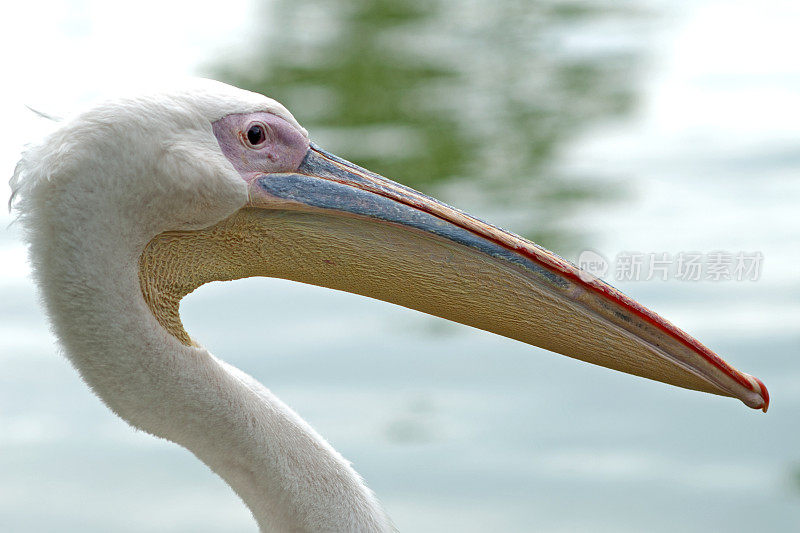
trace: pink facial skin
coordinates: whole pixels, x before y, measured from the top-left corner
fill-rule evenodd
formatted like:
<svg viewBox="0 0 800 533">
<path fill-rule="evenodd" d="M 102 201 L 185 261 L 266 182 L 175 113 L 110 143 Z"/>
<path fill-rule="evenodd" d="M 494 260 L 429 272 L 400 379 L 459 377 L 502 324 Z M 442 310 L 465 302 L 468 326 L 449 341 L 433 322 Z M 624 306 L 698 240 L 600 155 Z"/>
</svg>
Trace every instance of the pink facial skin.
<svg viewBox="0 0 800 533">
<path fill-rule="evenodd" d="M 296 171 L 303 160 L 309 148 L 309 140 L 299 131 L 284 119 L 270 113 L 259 112 L 253 113 L 229 115 L 212 123 L 213 131 L 225 156 L 248 183 L 258 175 Z"/>
</svg>

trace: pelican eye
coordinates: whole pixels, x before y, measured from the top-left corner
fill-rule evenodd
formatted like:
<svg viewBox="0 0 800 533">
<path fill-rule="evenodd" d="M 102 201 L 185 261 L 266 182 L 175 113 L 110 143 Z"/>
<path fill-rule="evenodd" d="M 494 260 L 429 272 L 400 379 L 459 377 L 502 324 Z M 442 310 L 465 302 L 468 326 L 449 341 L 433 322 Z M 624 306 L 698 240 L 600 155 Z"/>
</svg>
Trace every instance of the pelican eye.
<svg viewBox="0 0 800 533">
<path fill-rule="evenodd" d="M 265 143 L 267 138 L 265 126 L 259 123 L 253 123 L 248 129 L 245 136 L 248 144 L 251 148 L 255 148 Z"/>
</svg>

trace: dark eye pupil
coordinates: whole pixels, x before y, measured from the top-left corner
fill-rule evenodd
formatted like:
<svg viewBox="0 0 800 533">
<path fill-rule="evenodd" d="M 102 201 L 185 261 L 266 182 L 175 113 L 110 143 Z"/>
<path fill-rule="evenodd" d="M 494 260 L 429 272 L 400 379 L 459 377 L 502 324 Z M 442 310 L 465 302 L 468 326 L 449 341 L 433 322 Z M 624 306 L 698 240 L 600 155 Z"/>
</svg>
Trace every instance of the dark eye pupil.
<svg viewBox="0 0 800 533">
<path fill-rule="evenodd" d="M 247 139 L 251 145 L 257 145 L 261 143 L 265 140 L 265 135 L 264 131 L 262 127 L 258 125 L 253 125 L 248 129 L 247 134 Z"/>
</svg>

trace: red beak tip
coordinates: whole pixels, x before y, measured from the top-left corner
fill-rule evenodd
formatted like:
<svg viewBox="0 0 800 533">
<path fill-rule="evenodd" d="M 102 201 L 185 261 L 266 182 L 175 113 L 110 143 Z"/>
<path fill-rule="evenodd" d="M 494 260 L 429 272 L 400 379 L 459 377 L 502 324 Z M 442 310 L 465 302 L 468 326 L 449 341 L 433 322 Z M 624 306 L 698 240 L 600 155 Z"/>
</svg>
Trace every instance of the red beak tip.
<svg viewBox="0 0 800 533">
<path fill-rule="evenodd" d="M 756 407 L 761 409 L 765 414 L 767 411 L 769 406 L 770 400 L 769 392 L 764 384 L 760 379 L 753 376 L 748 376 L 751 381 L 756 383 L 759 390 L 755 391 L 761 394 L 763 402 L 760 406 Z"/>
</svg>

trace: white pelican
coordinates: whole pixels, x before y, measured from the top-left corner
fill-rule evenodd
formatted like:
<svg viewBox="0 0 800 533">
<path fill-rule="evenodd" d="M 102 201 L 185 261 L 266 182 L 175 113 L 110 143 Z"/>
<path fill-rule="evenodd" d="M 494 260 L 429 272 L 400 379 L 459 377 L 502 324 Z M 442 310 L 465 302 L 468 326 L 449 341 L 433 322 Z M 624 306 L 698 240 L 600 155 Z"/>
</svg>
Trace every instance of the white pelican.
<svg viewBox="0 0 800 533">
<path fill-rule="evenodd" d="M 760 381 L 733 368 L 697 340 L 603 282 L 582 274 L 575 266 L 543 248 L 321 150 L 285 108 L 270 98 L 208 80 L 197 80 L 180 89 L 112 100 L 74 117 L 23 154 L 11 182 L 14 202 L 25 230 L 35 276 L 53 328 L 66 355 L 90 388 L 117 414 L 133 426 L 186 447 L 225 480 L 246 503 L 262 531 L 386 531 L 394 528 L 377 500 L 348 462 L 303 420 L 254 378 L 214 357 L 185 332 L 179 317 L 179 300 L 204 283 L 253 276 L 273 276 L 366 295 L 496 333 L 581 360 L 682 387 L 738 398 L 751 408 L 768 408 L 768 392 Z"/>
</svg>

